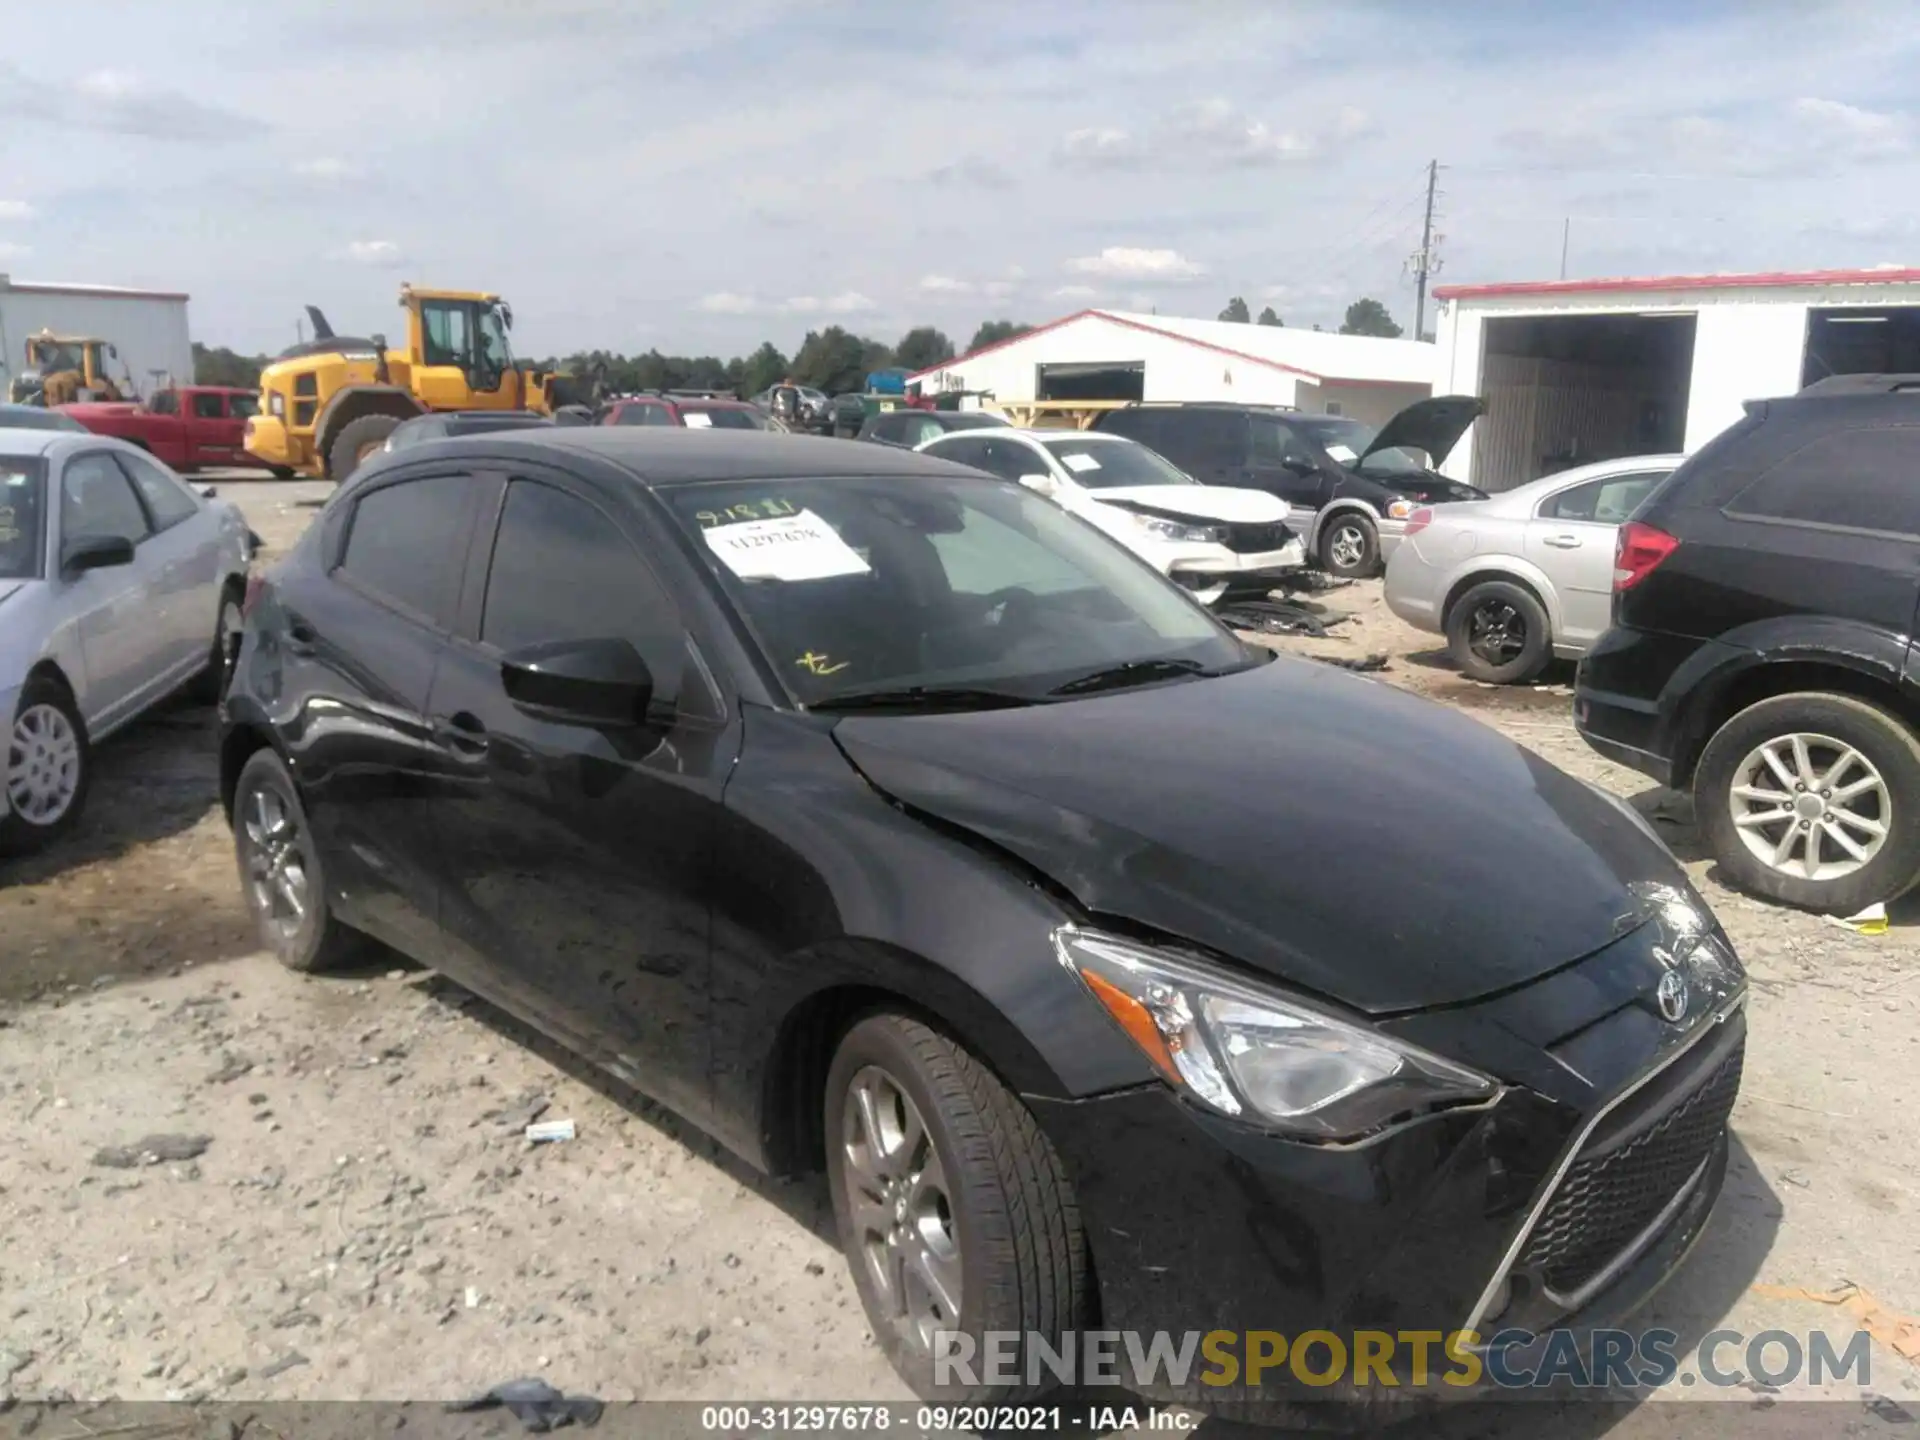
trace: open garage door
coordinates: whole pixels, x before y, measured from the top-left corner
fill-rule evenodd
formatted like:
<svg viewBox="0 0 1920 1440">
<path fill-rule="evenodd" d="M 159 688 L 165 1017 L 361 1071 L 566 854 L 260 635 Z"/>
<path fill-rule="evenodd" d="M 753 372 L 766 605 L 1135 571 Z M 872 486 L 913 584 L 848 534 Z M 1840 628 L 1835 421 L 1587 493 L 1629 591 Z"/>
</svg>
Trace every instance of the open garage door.
<svg viewBox="0 0 1920 1440">
<path fill-rule="evenodd" d="M 1474 430 L 1472 483 L 1490 491 L 1508 490 L 1536 477 L 1596 461 L 1639 454 L 1677 452 L 1683 448 L 1696 326 L 1695 314 L 1618 314 L 1491 318 L 1486 321 L 1481 393 L 1488 408 Z"/>
<path fill-rule="evenodd" d="M 1045 363 L 1037 365 L 1035 397 L 1039 400 L 1073 400 L 1144 401 L 1144 362 Z"/>
<path fill-rule="evenodd" d="M 1805 386 L 1836 374 L 1920 374 L 1920 306 L 1814 308 L 1808 312 L 1808 332 L 1801 384 Z"/>
</svg>

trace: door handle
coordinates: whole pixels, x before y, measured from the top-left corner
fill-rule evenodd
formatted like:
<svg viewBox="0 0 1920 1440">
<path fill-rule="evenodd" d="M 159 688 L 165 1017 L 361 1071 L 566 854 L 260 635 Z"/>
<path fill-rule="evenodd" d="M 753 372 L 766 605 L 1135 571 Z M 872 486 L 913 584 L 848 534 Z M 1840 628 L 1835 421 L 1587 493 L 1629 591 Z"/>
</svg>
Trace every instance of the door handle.
<svg viewBox="0 0 1920 1440">
<path fill-rule="evenodd" d="M 1566 549 L 1579 548 L 1583 542 L 1577 535 L 1559 535 L 1546 537 L 1544 543 L 1555 548 Z"/>
<path fill-rule="evenodd" d="M 476 758 L 485 754 L 489 745 L 485 727 L 478 717 L 469 712 L 459 712 L 440 721 L 437 727 L 437 734 L 451 750 L 465 757 Z"/>
<path fill-rule="evenodd" d="M 297 618 L 290 620 L 285 634 L 284 647 L 289 653 L 300 655 L 313 655 L 319 638 L 317 632 L 305 621 Z"/>
</svg>

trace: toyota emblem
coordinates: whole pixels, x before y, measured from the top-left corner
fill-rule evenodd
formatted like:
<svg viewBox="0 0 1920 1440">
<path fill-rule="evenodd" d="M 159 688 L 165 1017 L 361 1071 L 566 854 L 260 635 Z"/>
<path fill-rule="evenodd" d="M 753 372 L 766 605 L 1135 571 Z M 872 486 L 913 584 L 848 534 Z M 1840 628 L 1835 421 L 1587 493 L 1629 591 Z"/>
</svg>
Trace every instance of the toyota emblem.
<svg viewBox="0 0 1920 1440">
<path fill-rule="evenodd" d="M 1655 998 L 1661 1015 L 1669 1022 L 1678 1024 L 1686 1016 L 1690 1000 L 1689 987 L 1685 975 L 1677 970 L 1669 970 L 1660 980 L 1656 989 Z"/>
</svg>

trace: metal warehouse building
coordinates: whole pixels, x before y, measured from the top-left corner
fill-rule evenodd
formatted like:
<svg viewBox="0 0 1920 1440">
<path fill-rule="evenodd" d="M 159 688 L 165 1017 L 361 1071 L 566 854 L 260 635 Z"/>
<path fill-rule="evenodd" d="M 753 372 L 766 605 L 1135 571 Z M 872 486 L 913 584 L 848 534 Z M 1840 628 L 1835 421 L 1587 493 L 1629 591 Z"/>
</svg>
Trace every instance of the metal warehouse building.
<svg viewBox="0 0 1920 1440">
<path fill-rule="evenodd" d="M 0 399 L 4 397 L 14 374 L 24 366 L 27 337 L 46 328 L 60 334 L 97 337 L 114 345 L 119 358 L 109 361 L 110 376 L 118 383 L 129 377 L 139 394 L 149 395 L 169 379 L 178 384 L 191 384 L 194 371 L 188 327 L 187 294 L 97 285 L 16 282 L 0 273 Z"/>
<path fill-rule="evenodd" d="M 1696 450 L 1740 417 L 1744 401 L 1791 393 L 1829 374 L 1920 371 L 1920 269 L 1879 269 L 1439 286 L 1437 390 L 1482 395 L 1489 408 L 1444 464 L 1446 472 L 1492 491 L 1570 466 L 1630 454 Z"/>
<path fill-rule="evenodd" d="M 1378 424 L 1406 405 L 1433 393 L 1436 353 L 1432 344 L 1298 330 L 1292 328 L 1088 309 L 909 377 L 925 394 L 959 390 L 989 390 L 1000 403 L 1049 400 L 1224 401 L 1290 406 L 1309 412 L 1343 414 Z"/>
</svg>

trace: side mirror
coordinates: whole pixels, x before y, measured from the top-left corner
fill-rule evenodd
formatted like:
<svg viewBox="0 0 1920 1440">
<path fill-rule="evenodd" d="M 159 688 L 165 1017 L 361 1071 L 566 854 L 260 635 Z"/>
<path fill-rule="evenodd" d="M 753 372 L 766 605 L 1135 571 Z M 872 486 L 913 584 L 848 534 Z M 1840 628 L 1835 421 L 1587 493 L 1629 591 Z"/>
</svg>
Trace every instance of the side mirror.
<svg viewBox="0 0 1920 1440">
<path fill-rule="evenodd" d="M 212 485 L 203 485 L 198 488 L 198 493 L 203 499 L 212 500 L 218 498 L 218 493 L 216 487 Z"/>
<path fill-rule="evenodd" d="M 644 658 L 628 640 L 610 639 L 551 642 L 521 648 L 504 657 L 501 663 L 502 684 L 509 699 L 526 714 L 556 723 L 597 729 L 630 728 L 646 725 L 653 697 L 654 680 Z"/>
<path fill-rule="evenodd" d="M 66 543 L 63 549 L 62 568 L 65 573 L 77 574 L 92 570 L 114 568 L 131 564 L 135 558 L 133 541 L 121 536 L 82 536 Z"/>
<path fill-rule="evenodd" d="M 1060 492 L 1058 482 L 1052 475 L 1036 472 L 1019 476 L 1019 483 L 1045 496 L 1054 497 Z"/>
</svg>

